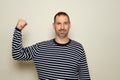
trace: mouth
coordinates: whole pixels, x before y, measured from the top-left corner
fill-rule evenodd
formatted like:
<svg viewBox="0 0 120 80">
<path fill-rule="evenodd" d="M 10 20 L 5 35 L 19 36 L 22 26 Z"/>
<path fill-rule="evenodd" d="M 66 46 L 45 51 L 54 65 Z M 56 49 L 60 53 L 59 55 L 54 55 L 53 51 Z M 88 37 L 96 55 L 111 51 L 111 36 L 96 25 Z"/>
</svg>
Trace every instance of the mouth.
<svg viewBox="0 0 120 80">
<path fill-rule="evenodd" d="M 66 32 L 66 30 L 59 30 L 60 33 L 62 33 Z"/>
</svg>

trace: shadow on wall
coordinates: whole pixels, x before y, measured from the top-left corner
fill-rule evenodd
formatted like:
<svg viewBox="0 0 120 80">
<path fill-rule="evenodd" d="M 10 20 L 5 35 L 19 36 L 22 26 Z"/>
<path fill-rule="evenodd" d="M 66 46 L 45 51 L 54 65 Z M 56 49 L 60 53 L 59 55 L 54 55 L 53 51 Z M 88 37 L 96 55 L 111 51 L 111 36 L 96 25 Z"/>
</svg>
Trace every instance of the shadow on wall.
<svg viewBox="0 0 120 80">
<path fill-rule="evenodd" d="M 15 66 L 20 69 L 30 69 L 35 68 L 34 62 L 32 61 L 15 61 Z"/>
</svg>

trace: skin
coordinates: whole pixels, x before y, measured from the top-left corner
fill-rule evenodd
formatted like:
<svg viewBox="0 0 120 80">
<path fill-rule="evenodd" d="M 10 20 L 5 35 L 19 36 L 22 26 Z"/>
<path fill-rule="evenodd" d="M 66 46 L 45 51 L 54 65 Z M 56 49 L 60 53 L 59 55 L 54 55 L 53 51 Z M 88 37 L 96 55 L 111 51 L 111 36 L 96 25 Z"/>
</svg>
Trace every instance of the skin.
<svg viewBox="0 0 120 80">
<path fill-rule="evenodd" d="M 61 43 L 59 44 L 64 44 L 68 42 L 69 41 L 68 34 L 70 27 L 70 22 L 67 16 L 63 15 L 59 15 L 61 16 L 56 16 L 56 20 L 53 24 L 53 26 L 55 30 L 56 34 L 55 38 L 56 42 Z M 16 26 L 17 26 L 18 29 L 22 30 L 26 27 L 27 23 L 25 20 L 21 19 L 19 19 Z"/>
<path fill-rule="evenodd" d="M 16 26 L 17 26 L 17 28 L 21 30 L 25 28 L 24 27 L 28 24 L 27 23 L 24 19 L 19 19 Z"/>
<path fill-rule="evenodd" d="M 63 15 L 61 15 L 56 17 L 56 21 L 53 23 L 53 27 L 54 27 L 56 33 L 56 37 L 55 38 L 56 42 L 63 44 L 67 43 L 69 41 L 68 34 L 71 24 L 70 26 L 70 22 L 67 16 Z"/>
</svg>

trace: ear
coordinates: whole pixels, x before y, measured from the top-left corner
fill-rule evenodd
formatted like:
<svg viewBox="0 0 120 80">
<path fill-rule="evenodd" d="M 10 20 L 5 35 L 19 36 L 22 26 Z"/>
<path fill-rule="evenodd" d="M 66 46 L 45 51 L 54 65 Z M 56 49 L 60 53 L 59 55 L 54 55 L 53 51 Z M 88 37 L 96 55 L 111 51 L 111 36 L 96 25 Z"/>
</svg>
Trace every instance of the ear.
<svg viewBox="0 0 120 80">
<path fill-rule="evenodd" d="M 71 29 L 71 23 L 69 24 L 70 26 Z"/>
<path fill-rule="evenodd" d="M 55 28 L 55 23 L 52 23 L 53 28 Z"/>
</svg>

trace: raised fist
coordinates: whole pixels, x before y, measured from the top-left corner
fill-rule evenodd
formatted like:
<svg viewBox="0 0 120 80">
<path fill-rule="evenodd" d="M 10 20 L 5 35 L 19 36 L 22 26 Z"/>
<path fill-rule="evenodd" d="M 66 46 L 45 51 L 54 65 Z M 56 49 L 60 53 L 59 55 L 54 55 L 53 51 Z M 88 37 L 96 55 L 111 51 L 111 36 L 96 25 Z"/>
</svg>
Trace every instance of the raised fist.
<svg viewBox="0 0 120 80">
<path fill-rule="evenodd" d="M 27 25 L 27 22 L 25 20 L 21 19 L 19 19 L 17 23 L 17 28 L 21 30 Z"/>
</svg>

